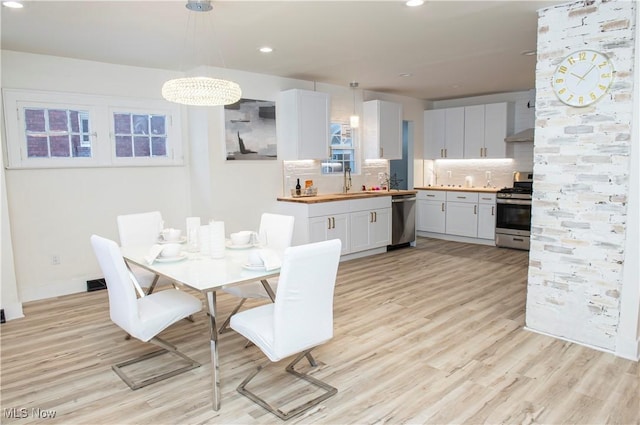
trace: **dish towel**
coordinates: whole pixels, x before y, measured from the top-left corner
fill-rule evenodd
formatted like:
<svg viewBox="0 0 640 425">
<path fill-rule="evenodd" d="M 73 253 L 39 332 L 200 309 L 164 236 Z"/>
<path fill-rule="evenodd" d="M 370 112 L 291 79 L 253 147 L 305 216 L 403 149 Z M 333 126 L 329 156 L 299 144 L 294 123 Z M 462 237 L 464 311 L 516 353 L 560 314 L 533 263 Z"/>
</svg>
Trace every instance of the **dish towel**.
<svg viewBox="0 0 640 425">
<path fill-rule="evenodd" d="M 163 246 L 159 244 L 153 244 L 148 254 L 144 257 L 145 261 L 149 264 L 152 264 L 160 254 L 163 250 Z"/>
<path fill-rule="evenodd" d="M 281 267 L 281 262 L 280 255 L 276 251 L 269 249 L 261 249 L 258 250 L 260 257 L 263 261 L 266 272 L 267 271 L 278 269 Z"/>
</svg>

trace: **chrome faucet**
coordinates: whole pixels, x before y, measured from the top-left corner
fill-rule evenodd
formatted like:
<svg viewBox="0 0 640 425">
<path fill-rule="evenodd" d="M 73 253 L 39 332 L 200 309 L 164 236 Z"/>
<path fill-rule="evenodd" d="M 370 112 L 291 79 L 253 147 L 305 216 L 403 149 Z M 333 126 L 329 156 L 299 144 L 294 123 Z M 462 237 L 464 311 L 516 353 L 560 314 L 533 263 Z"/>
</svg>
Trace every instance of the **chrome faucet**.
<svg viewBox="0 0 640 425">
<path fill-rule="evenodd" d="M 346 165 L 345 166 L 343 174 L 343 193 L 347 194 L 349 190 L 352 186 L 351 175 L 351 171 L 350 166 Z"/>
</svg>

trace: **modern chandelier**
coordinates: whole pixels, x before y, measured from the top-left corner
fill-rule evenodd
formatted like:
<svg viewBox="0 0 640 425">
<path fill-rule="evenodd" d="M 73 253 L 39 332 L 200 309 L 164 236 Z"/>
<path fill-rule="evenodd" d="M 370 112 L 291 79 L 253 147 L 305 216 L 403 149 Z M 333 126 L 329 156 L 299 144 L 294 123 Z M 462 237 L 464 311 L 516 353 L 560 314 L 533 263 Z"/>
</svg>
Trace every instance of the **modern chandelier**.
<svg viewBox="0 0 640 425">
<path fill-rule="evenodd" d="M 232 81 L 202 76 L 188 77 L 167 80 L 162 87 L 162 96 L 169 101 L 181 104 L 193 106 L 219 106 L 233 104 L 240 100 L 242 92 L 240 86 L 236 83 Z M 212 10 L 211 0 L 189 0 L 185 7 L 193 12 L 207 12 Z"/>
</svg>

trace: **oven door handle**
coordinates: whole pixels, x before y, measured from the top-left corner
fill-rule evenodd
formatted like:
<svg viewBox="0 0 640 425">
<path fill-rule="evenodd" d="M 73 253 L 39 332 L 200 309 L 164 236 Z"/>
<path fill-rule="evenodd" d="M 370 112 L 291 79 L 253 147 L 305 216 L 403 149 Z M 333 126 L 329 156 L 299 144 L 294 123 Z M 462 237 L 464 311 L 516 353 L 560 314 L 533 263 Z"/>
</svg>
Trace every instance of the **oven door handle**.
<svg viewBox="0 0 640 425">
<path fill-rule="evenodd" d="M 532 203 L 531 200 L 524 200 L 504 199 L 501 198 L 496 200 L 497 204 L 503 204 L 518 205 L 531 206 Z"/>
</svg>

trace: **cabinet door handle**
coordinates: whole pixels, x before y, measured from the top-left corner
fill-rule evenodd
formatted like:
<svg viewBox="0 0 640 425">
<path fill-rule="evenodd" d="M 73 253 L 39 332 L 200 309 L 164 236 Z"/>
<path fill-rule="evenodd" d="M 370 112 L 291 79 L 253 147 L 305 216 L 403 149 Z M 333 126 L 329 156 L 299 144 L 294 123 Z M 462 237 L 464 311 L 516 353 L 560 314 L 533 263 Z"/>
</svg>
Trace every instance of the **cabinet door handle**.
<svg viewBox="0 0 640 425">
<path fill-rule="evenodd" d="M 370 223 L 373 223 L 373 212 L 370 212 Z"/>
<path fill-rule="evenodd" d="M 441 203 L 441 211 L 444 212 L 445 210 L 445 203 Z"/>
<path fill-rule="evenodd" d="M 374 212 L 374 222 L 377 222 L 377 212 Z"/>
<path fill-rule="evenodd" d="M 496 208 L 492 206 L 491 213 L 492 216 L 495 215 L 494 212 L 494 208 Z"/>
<path fill-rule="evenodd" d="M 383 151 L 383 147 L 380 147 L 380 158 L 383 158 L 384 156 Z"/>
<path fill-rule="evenodd" d="M 332 217 L 332 228 L 335 229 L 335 217 Z"/>
<path fill-rule="evenodd" d="M 474 205 L 474 215 L 478 214 L 477 213 L 477 205 Z"/>
<path fill-rule="evenodd" d="M 425 196 L 430 197 L 434 197 L 436 196 L 432 194 L 428 194 Z"/>
<path fill-rule="evenodd" d="M 440 150 L 440 157 L 442 158 L 444 157 L 443 152 L 444 151 L 442 147 Z"/>
<path fill-rule="evenodd" d="M 447 148 L 445 148 L 444 151 L 445 155 L 444 156 L 446 159 L 448 155 Z"/>
<path fill-rule="evenodd" d="M 331 218 L 329 217 L 327 218 L 328 222 L 328 228 L 330 231 L 331 227 Z"/>
<path fill-rule="evenodd" d="M 458 199 L 466 199 L 466 196 L 457 196 Z"/>
</svg>

